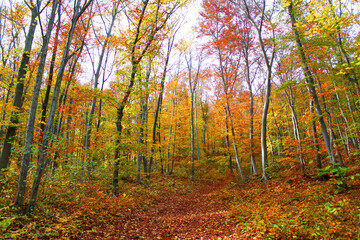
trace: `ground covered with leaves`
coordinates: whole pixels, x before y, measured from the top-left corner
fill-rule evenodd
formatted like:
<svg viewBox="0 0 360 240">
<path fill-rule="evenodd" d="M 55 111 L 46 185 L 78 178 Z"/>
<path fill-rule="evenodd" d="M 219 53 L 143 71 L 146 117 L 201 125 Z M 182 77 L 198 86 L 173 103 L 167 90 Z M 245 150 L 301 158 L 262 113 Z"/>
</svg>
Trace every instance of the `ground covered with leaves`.
<svg viewBox="0 0 360 240">
<path fill-rule="evenodd" d="M 57 178 L 48 178 L 46 185 L 41 191 L 36 211 L 33 216 L 23 216 L 10 207 L 15 193 L 8 186 L 16 182 L 16 178 L 10 176 L 1 183 L 0 238 L 11 239 L 356 239 L 359 233 L 360 191 L 360 180 L 356 172 L 348 172 L 347 183 L 349 188 L 343 189 L 338 187 L 336 178 L 324 181 L 298 175 L 290 177 L 276 177 L 265 183 L 256 177 L 240 184 L 235 176 L 229 176 L 218 179 L 199 180 L 192 182 L 185 178 L 172 176 L 154 175 L 150 181 L 143 181 L 141 186 L 128 179 L 124 179 L 121 185 L 121 194 L 117 197 L 112 195 L 108 182 L 95 181 L 91 182 L 78 182 Z"/>
</svg>

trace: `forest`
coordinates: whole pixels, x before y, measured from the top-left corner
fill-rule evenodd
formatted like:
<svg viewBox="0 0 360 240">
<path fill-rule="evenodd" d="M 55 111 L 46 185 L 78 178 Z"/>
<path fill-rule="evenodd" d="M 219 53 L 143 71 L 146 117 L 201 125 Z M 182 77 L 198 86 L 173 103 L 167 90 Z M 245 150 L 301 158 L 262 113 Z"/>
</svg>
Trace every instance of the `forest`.
<svg viewBox="0 0 360 240">
<path fill-rule="evenodd" d="M 0 8 L 0 239 L 360 239 L 360 3 L 356 0 L 1 0 Z"/>
</svg>

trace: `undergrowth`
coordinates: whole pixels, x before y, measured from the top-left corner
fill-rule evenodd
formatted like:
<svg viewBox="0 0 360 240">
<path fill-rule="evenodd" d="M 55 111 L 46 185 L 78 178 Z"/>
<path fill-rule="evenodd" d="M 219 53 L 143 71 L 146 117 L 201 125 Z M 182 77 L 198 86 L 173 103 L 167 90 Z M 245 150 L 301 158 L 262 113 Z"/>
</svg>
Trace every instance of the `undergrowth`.
<svg viewBox="0 0 360 240">
<path fill-rule="evenodd" d="M 355 172 L 348 172 L 347 184 L 351 187 L 345 189 L 339 189 L 338 181 L 334 176 L 328 181 L 319 181 L 313 178 L 296 175 L 272 179 L 266 182 L 258 180 L 250 180 L 246 185 L 230 184 L 223 190 L 213 193 L 213 201 L 221 202 L 230 206 L 231 210 L 231 219 L 237 226 L 235 231 L 240 232 L 247 232 L 248 238 L 261 239 L 357 239 L 360 229 L 359 225 L 360 209 L 360 177 L 350 177 L 359 174 Z"/>
<path fill-rule="evenodd" d="M 358 228 L 360 208 L 360 179 L 358 170 L 351 168 L 347 170 L 345 179 L 348 187 L 343 190 L 339 184 L 336 176 L 330 172 L 330 180 L 326 181 L 317 180 L 315 171 L 308 174 L 314 177 L 305 177 L 293 172 L 289 172 L 281 176 L 277 176 L 265 182 L 255 177 L 242 184 L 236 174 L 219 174 L 213 171 L 209 171 L 203 166 L 198 173 L 208 181 L 228 181 L 227 187 L 218 189 L 208 195 L 213 203 L 229 206 L 230 214 L 226 222 L 231 230 L 233 239 L 240 239 L 244 236 L 250 239 L 356 239 L 358 235 Z M 135 173 L 124 174 L 121 179 L 119 196 L 113 196 L 111 186 L 111 173 L 99 170 L 93 181 L 87 181 L 79 170 L 67 175 L 58 173 L 53 176 L 46 175 L 40 189 L 35 211 L 32 216 L 24 216 L 16 212 L 12 207 L 15 197 L 18 176 L 15 169 L 10 169 L 5 173 L 1 173 L 0 187 L 1 191 L 0 206 L 0 237 L 12 239 L 76 239 L 92 233 L 101 232 L 105 225 L 114 223 L 131 215 L 135 209 L 141 209 L 145 212 L 149 205 L 156 203 L 175 193 L 183 195 L 191 194 L 195 185 L 199 184 L 199 178 L 194 183 L 184 177 L 153 173 L 150 180 L 142 176 L 142 185 L 135 183 Z"/>
<path fill-rule="evenodd" d="M 34 213 L 30 216 L 25 216 L 19 213 L 12 207 L 15 197 L 14 186 L 16 186 L 17 175 L 12 173 L 7 172 L 6 174 L 2 173 L 0 207 L 0 239 L 3 237 L 10 239 L 62 239 L 77 238 L 86 233 L 101 231 L 102 226 L 116 221 L 120 218 L 126 217 L 136 208 L 146 208 L 147 205 L 154 203 L 174 192 L 182 192 L 186 193 L 191 186 L 186 179 L 168 176 L 164 176 L 160 174 L 153 174 L 151 181 L 144 178 L 141 185 L 136 184 L 134 177 L 123 178 L 120 183 L 120 196 L 113 196 L 111 189 L 111 178 L 98 178 L 98 180 L 87 181 L 80 177 L 57 174 L 53 177 L 47 176 L 44 177 L 44 183 L 39 190 L 39 195 Z"/>
</svg>

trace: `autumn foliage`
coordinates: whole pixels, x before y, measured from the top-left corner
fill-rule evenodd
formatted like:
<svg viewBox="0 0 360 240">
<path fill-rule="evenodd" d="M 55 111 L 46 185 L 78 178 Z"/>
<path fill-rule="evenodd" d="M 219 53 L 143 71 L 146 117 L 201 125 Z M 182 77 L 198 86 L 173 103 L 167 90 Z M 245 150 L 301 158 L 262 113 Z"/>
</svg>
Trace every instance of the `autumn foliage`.
<svg viewBox="0 0 360 240">
<path fill-rule="evenodd" d="M 358 1 L 230 0 L 141 0 L 131 1 L 107 0 L 43 1 L 25 0 L 0 3 L 0 205 L 0 238 L 19 239 L 244 239 L 355 239 L 360 237 L 359 201 L 360 107 L 360 56 L 359 5 Z"/>
</svg>

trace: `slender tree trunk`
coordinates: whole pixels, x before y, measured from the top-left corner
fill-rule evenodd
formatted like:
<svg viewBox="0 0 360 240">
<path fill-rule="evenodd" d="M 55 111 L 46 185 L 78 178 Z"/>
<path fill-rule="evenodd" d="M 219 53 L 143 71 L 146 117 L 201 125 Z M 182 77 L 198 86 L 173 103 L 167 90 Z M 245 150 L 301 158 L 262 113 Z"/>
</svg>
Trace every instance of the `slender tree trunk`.
<svg viewBox="0 0 360 240">
<path fill-rule="evenodd" d="M 175 116 L 174 130 L 173 139 L 172 156 L 171 166 L 169 174 L 173 174 L 174 164 L 175 159 L 176 145 L 177 126 L 179 125 L 177 124 L 178 118 L 178 111 L 176 98 L 174 98 L 174 102 Z M 176 95 L 176 91 L 175 94 L 173 95 Z"/>
<path fill-rule="evenodd" d="M 139 145 L 141 148 L 140 150 L 137 154 L 137 159 L 136 163 L 137 167 L 137 171 L 136 180 L 138 184 L 141 184 L 141 159 L 145 158 L 143 152 L 145 151 L 142 149 L 144 146 L 144 139 L 143 141 L 144 135 L 144 131 L 143 127 L 145 124 L 145 113 L 146 109 L 144 109 L 145 103 L 146 102 L 142 99 L 141 98 L 140 108 L 141 106 L 141 111 L 138 118 L 140 119 L 140 127 L 137 141 Z"/>
<path fill-rule="evenodd" d="M 115 152 L 115 159 L 113 175 L 113 183 L 112 181 L 114 195 L 118 195 L 119 194 L 118 190 L 118 186 L 119 178 L 118 180 L 119 173 L 121 150 L 120 142 L 122 133 L 123 126 L 122 125 L 122 118 L 123 120 L 125 106 L 127 105 L 135 80 L 137 69 L 138 62 L 133 61 L 132 72 L 130 77 L 130 81 L 126 92 L 121 102 L 118 104 L 117 109 L 117 113 L 116 128 L 117 134 Z"/>
<path fill-rule="evenodd" d="M 196 137 L 197 151 L 197 157 L 199 165 L 199 172 L 200 170 L 200 150 L 199 141 L 198 126 L 197 121 L 198 123 L 197 112 L 197 100 L 196 91 L 194 96 L 195 98 L 194 102 L 195 120 L 195 133 Z"/>
<path fill-rule="evenodd" d="M 230 150 L 230 146 L 229 131 L 228 120 L 228 116 L 226 108 L 225 109 L 225 119 L 226 135 L 226 141 L 227 155 L 229 159 L 229 167 L 230 173 L 234 173 L 233 168 L 232 159 L 232 155 Z"/>
<path fill-rule="evenodd" d="M 248 87 L 249 91 L 250 109 L 250 124 L 249 129 L 250 149 L 250 155 L 251 167 L 252 171 L 256 176 L 258 173 L 258 171 L 255 159 L 254 148 L 254 141 L 253 137 L 254 137 L 253 131 L 254 125 L 254 100 L 252 88 L 252 82 L 250 77 L 250 73 L 249 52 L 249 47 L 246 43 L 244 44 L 243 45 L 243 52 L 245 60 L 246 72 L 246 80 Z M 249 38 L 246 40 L 250 41 L 249 36 L 246 36 Z"/>
<path fill-rule="evenodd" d="M 104 42 L 101 47 L 101 51 L 99 59 L 97 68 L 94 74 L 94 82 L 93 89 L 98 89 L 98 85 L 100 76 L 100 72 L 102 68 L 103 62 L 103 61 L 111 34 L 118 11 L 117 7 L 114 7 L 112 11 L 112 19 L 109 27 L 106 33 L 106 37 Z M 95 109 L 97 100 L 96 97 L 93 97 L 90 112 L 88 121 L 86 124 L 86 130 L 85 151 L 89 152 L 91 141 L 91 133 L 92 123 L 93 117 L 95 113 Z M 92 157 L 90 157 L 88 152 L 87 163 L 87 167 L 86 165 L 88 180 L 89 180 L 93 179 L 92 172 Z"/>
<path fill-rule="evenodd" d="M 228 101 L 226 104 L 226 110 L 229 117 L 230 123 L 230 128 L 232 136 L 232 142 L 234 150 L 235 158 L 237 165 L 242 181 L 245 181 L 246 179 L 245 175 L 241 166 L 239 156 L 238 151 L 235 140 L 235 133 L 233 121 L 229 105 Z"/>
<path fill-rule="evenodd" d="M 191 173 L 190 178 L 192 182 L 194 179 L 194 170 L 195 172 L 194 161 L 195 156 L 194 150 L 195 152 L 194 145 L 194 91 L 191 90 L 190 96 L 191 100 L 191 104 L 190 115 L 191 113 L 190 122 L 190 132 L 191 150 Z M 190 79 L 189 81 L 191 81 Z"/>
<path fill-rule="evenodd" d="M 11 92 L 11 90 L 14 84 L 14 77 L 15 77 L 13 73 L 11 80 L 11 81 L 7 90 L 7 92 L 5 102 L 5 107 L 8 104 Z M 4 109 L 3 114 L 1 119 L 3 120 L 1 121 L 5 121 L 6 115 L 6 109 Z M 13 70 L 15 73 L 15 68 Z M 1 135 L 0 137 L 2 137 L 2 133 Z M 14 65 L 15 67 L 15 64 Z"/>
<path fill-rule="evenodd" d="M 271 88 L 271 71 L 272 70 L 268 69 L 266 83 L 266 91 L 262 117 L 261 134 L 261 142 L 262 162 L 262 168 L 263 174 L 262 172 L 262 177 L 265 181 L 268 180 L 267 170 L 268 166 L 267 147 L 266 141 L 267 131 L 267 117 L 270 100 Z"/>
<path fill-rule="evenodd" d="M 49 73 L 47 83 L 46 91 L 44 99 L 42 103 L 41 122 L 40 124 L 41 134 L 42 135 L 44 131 L 46 122 L 46 115 L 48 103 L 49 103 L 51 88 L 52 83 L 54 74 L 56 56 L 57 54 L 57 50 L 59 42 L 59 34 L 61 22 L 61 7 L 59 7 L 58 10 L 58 21 L 56 30 L 55 35 L 55 39 L 54 46 L 50 63 Z"/>
<path fill-rule="evenodd" d="M 66 142 L 67 146 L 71 145 L 69 144 L 75 141 L 70 137 L 70 133 L 72 118 L 72 107 L 73 99 L 70 98 L 69 102 L 70 108 L 69 106 L 68 114 L 66 122 L 67 129 L 66 134 Z M 71 159 L 73 159 L 73 152 L 69 152 L 68 151 L 66 161 L 65 159 L 64 164 L 66 167 L 69 163 L 68 160 L 71 156 Z"/>
<path fill-rule="evenodd" d="M 314 121 L 312 121 L 312 134 L 314 146 L 315 155 L 317 168 L 320 169 L 322 168 L 322 164 L 321 159 L 319 153 L 320 150 L 319 145 L 317 141 L 317 135 L 316 122 Z M 313 100 L 310 100 L 310 113 L 312 114 L 314 113 Z"/>
<path fill-rule="evenodd" d="M 194 116 L 195 112 L 194 107 L 195 95 L 200 73 L 201 65 L 201 56 L 198 62 L 197 71 L 193 80 L 193 74 L 192 76 L 193 66 L 193 61 L 191 51 L 188 56 L 186 54 L 186 62 L 188 70 L 188 79 L 190 94 L 190 105 L 191 103 L 190 112 L 190 131 L 191 157 L 191 161 L 190 180 L 192 181 L 194 180 L 195 166 L 195 145 L 194 141 L 195 129 Z"/>
<path fill-rule="evenodd" d="M 167 165 L 166 169 L 167 173 L 170 173 L 170 166 L 169 162 L 171 157 L 170 151 L 171 147 L 171 141 L 173 129 L 173 124 L 175 112 L 175 98 L 173 98 L 172 101 L 172 106 L 171 117 L 170 126 L 168 142 L 167 153 Z M 176 93 L 176 87 L 174 90 L 174 96 Z"/>
<path fill-rule="evenodd" d="M 281 134 L 280 128 L 276 120 L 273 109 L 272 108 L 273 117 L 276 128 L 277 129 L 276 134 L 276 140 L 277 144 L 276 149 L 277 147 L 277 154 L 279 158 L 281 155 L 281 143 L 280 134 L 281 136 L 280 132 Z"/>
<path fill-rule="evenodd" d="M 292 25 L 292 29 L 295 35 L 297 45 L 305 77 L 308 84 L 308 88 L 313 100 L 319 121 L 323 137 L 331 163 L 334 164 L 336 163 L 336 159 L 334 158 L 333 149 L 330 142 L 330 137 L 327 131 L 327 129 L 318 97 L 317 92 L 315 88 L 315 82 L 312 74 L 308 66 L 308 65 L 304 50 L 301 40 L 300 35 L 296 27 L 296 22 L 293 9 L 293 5 L 292 1 L 288 7 L 288 11 L 290 16 Z"/>
<path fill-rule="evenodd" d="M 341 101 L 340 103 L 340 98 L 338 92 L 336 91 L 334 96 L 337 102 L 339 111 L 340 111 L 343 120 L 344 120 L 346 127 L 346 129 L 350 129 L 349 126 L 348 119 L 342 108 Z M 348 137 L 346 143 L 345 141 L 345 137 L 344 137 L 340 127 L 340 124 L 338 118 L 334 118 L 336 119 L 337 127 L 338 125 L 338 130 L 344 146 L 347 151 L 347 153 L 348 157 L 349 157 L 351 153 L 350 152 L 349 140 Z M 335 90 L 337 90 L 336 85 L 334 82 L 334 86 Z M 334 110 L 335 110 L 333 106 L 332 106 Z"/>
<path fill-rule="evenodd" d="M 79 55 L 78 55 L 72 64 L 72 66 L 70 72 L 69 80 L 66 85 L 63 95 L 60 97 L 59 106 L 58 116 L 56 121 L 55 122 L 55 126 L 57 126 L 58 127 L 54 127 L 54 133 L 55 139 L 51 142 L 50 146 L 54 140 L 55 141 L 57 142 L 60 136 L 62 126 L 63 118 L 63 114 L 68 94 L 70 85 L 71 85 L 71 81 L 75 78 L 76 68 L 79 57 Z M 56 168 L 58 167 L 57 160 L 59 153 L 58 149 L 57 151 L 56 149 L 51 165 L 51 176 L 54 176 Z M 82 51 L 81 49 L 80 52 Z"/>
<path fill-rule="evenodd" d="M 160 91 L 158 97 L 156 107 L 154 119 L 152 141 L 153 139 L 153 144 L 151 154 L 149 165 L 148 177 L 150 177 L 154 151 L 154 146 L 156 143 L 156 128 L 159 116 L 159 115 L 162 104 L 165 81 L 168 69 L 168 65 L 170 58 L 170 56 L 174 42 L 176 31 L 173 36 L 171 36 L 168 42 L 166 60 L 165 59 L 165 64 L 161 79 L 160 87 Z"/>
<path fill-rule="evenodd" d="M 24 81 L 26 74 L 28 70 L 28 66 L 30 58 L 30 53 L 32 49 L 32 45 L 39 15 L 38 11 L 40 7 L 41 1 L 38 0 L 36 4 L 31 6 L 31 18 L 29 28 L 26 37 L 25 44 L 20 65 L 15 89 L 15 93 L 13 101 L 13 106 L 17 109 L 11 113 L 10 124 L 7 129 L 0 157 L 0 169 L 7 168 L 9 164 L 9 160 L 11 152 L 12 143 L 16 134 L 17 126 L 19 122 L 19 113 L 23 103 L 22 99 L 23 95 L 24 87 Z"/>
<path fill-rule="evenodd" d="M 207 133 L 208 125 L 207 127 L 208 121 L 207 123 L 208 119 L 207 121 L 208 115 L 207 117 L 207 112 L 204 112 L 204 108 L 201 104 L 201 106 L 203 110 L 202 115 L 203 113 L 203 119 L 204 123 L 203 126 L 203 150 L 205 159 L 206 159 L 208 154 L 207 149 L 207 143 L 206 136 L 207 138 Z"/>
<path fill-rule="evenodd" d="M 302 154 L 302 144 L 301 140 L 300 129 L 298 120 L 296 112 L 294 106 L 294 100 L 293 95 L 292 88 L 293 87 L 289 86 L 289 91 L 288 93 L 285 89 L 285 92 L 292 115 L 293 128 L 294 134 L 295 139 L 298 141 L 298 145 L 297 145 L 300 163 L 302 173 L 305 175 L 305 161 Z"/>
<path fill-rule="evenodd" d="M 143 170 L 147 178 L 148 174 L 148 161 L 147 157 L 148 141 L 147 142 L 148 136 L 148 109 L 149 93 L 150 92 L 146 91 L 145 96 L 145 101 L 143 111 L 144 109 L 144 127 L 145 125 L 144 134 L 144 141 L 145 153 L 142 159 L 143 161 Z M 148 80 L 147 77 L 146 79 Z M 147 83 L 148 85 L 148 82 Z"/>
<path fill-rule="evenodd" d="M 31 156 L 31 152 L 36 114 L 37 107 L 40 90 L 43 75 L 44 71 L 47 53 L 48 47 L 49 42 L 52 30 L 56 12 L 58 1 L 54 0 L 53 2 L 52 9 L 47 27 L 46 34 L 43 38 L 43 44 L 40 52 L 41 52 L 40 60 L 34 88 L 30 111 L 28 119 L 24 150 L 22 158 L 21 167 L 15 203 L 15 207 L 22 207 L 24 203 L 24 198 L 26 186 L 28 169 Z"/>
<path fill-rule="evenodd" d="M 45 159 L 47 151 L 50 133 L 53 123 L 59 95 L 61 86 L 62 79 L 65 71 L 65 68 L 69 59 L 69 53 L 72 39 L 75 31 L 75 27 L 77 22 L 79 18 L 82 14 L 89 6 L 92 2 L 92 0 L 88 0 L 84 5 L 84 6 L 80 8 L 81 1 L 78 1 L 75 7 L 71 25 L 68 36 L 66 44 L 64 50 L 62 59 L 54 88 L 53 94 L 52 101 L 49 114 L 45 128 L 41 147 L 40 149 L 38 163 L 35 176 L 30 194 L 30 198 L 27 210 L 27 212 L 32 212 L 34 208 L 42 175 L 48 163 L 49 162 Z"/>
</svg>

